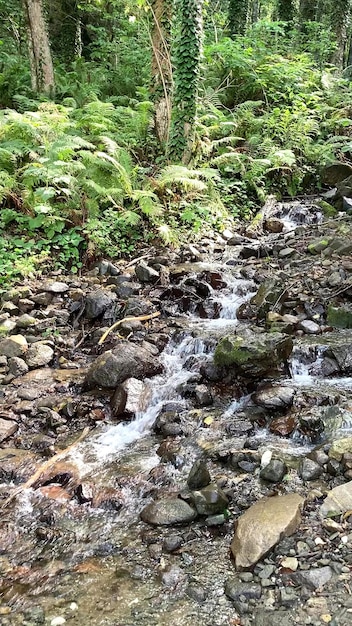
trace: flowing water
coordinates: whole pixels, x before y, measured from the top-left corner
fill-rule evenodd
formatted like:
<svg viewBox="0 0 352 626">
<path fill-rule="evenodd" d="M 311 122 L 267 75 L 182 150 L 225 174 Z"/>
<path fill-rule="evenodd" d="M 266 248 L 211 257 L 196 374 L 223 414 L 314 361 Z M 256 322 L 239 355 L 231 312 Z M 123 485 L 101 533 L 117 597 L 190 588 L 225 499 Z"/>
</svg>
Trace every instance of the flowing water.
<svg viewBox="0 0 352 626">
<path fill-rule="evenodd" d="M 150 400 L 148 407 L 131 422 L 105 424 L 76 447 L 66 460 L 77 466 L 82 482 L 120 490 L 123 505 L 120 510 L 95 508 L 72 500 L 68 502 L 48 501 L 33 490 L 24 490 L 2 522 L 3 545 L 0 551 L 0 576 L 12 562 L 22 569 L 14 584 L 10 582 L 3 595 L 5 605 L 12 606 L 12 613 L 3 624 L 50 624 L 52 619 L 62 615 L 72 626 L 185 626 L 195 623 L 199 626 L 228 626 L 232 608 L 222 604 L 224 579 L 228 576 L 228 545 L 226 541 L 212 542 L 209 529 L 189 530 L 182 558 L 188 569 L 188 580 L 200 581 L 203 586 L 212 590 L 206 604 L 195 605 L 185 593 L 186 583 L 182 573 L 173 563 L 172 558 L 155 553 L 159 568 L 157 576 L 145 555 L 148 546 L 156 545 L 164 531 L 144 531 L 139 520 L 139 512 L 161 485 L 168 485 L 171 490 L 183 485 L 191 462 L 198 454 L 196 435 L 185 442 L 186 453 L 179 464 L 162 464 L 156 451 L 161 441 L 152 432 L 153 425 L 163 406 L 172 403 L 190 409 L 178 389 L 194 376 L 193 364 L 198 360 L 209 357 L 217 334 L 233 332 L 238 324 L 236 313 L 239 306 L 251 297 L 255 285 L 230 272 L 226 274 L 222 273 L 226 286 L 220 291 L 212 290 L 210 298 L 221 307 L 219 319 L 204 320 L 192 315 L 183 315 L 184 329 L 175 333 L 161 356 L 164 373 L 149 380 Z M 280 384 L 294 386 L 297 394 L 318 386 L 338 389 L 348 393 L 352 386 L 352 378 L 325 380 L 321 375 L 323 347 L 302 344 L 295 348 L 290 363 L 290 378 L 279 380 Z M 305 442 L 277 437 L 264 428 L 258 429 L 257 436 L 264 449 L 286 449 L 293 456 L 306 452 Z M 239 399 L 230 399 L 227 405 L 217 409 L 223 420 L 233 419 L 250 405 L 250 395 Z M 25 616 L 27 611 L 31 617 L 35 609 L 45 616 L 41 622 Z M 9 553 L 9 562 L 1 555 Z"/>
</svg>

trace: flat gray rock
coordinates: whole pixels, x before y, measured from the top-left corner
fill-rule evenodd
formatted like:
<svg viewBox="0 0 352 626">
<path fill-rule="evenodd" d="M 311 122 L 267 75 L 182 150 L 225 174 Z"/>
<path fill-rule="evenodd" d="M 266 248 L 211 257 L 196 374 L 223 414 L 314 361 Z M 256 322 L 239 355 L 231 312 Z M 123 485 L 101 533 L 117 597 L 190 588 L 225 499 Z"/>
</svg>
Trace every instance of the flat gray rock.
<svg viewBox="0 0 352 626">
<path fill-rule="evenodd" d="M 329 491 L 326 498 L 320 508 L 320 514 L 324 517 L 333 517 L 344 513 L 352 509 L 352 480 L 346 483 L 338 486 Z"/>
</svg>

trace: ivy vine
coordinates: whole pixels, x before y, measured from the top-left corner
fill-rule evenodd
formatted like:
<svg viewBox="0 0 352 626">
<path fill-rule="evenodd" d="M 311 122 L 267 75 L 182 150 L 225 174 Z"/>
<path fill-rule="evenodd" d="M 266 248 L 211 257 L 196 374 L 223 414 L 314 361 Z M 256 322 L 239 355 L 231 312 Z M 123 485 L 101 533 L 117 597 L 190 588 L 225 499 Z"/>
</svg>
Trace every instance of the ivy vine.
<svg viewBox="0 0 352 626">
<path fill-rule="evenodd" d="M 172 126 L 169 147 L 169 154 L 170 158 L 177 161 L 181 160 L 185 163 L 189 162 L 191 154 L 194 134 L 194 126 L 196 114 L 199 77 L 200 73 L 200 63 L 202 51 L 202 12 L 203 0 L 175 0 L 175 32 L 173 56 L 174 72 L 174 87 L 172 109 Z"/>
</svg>

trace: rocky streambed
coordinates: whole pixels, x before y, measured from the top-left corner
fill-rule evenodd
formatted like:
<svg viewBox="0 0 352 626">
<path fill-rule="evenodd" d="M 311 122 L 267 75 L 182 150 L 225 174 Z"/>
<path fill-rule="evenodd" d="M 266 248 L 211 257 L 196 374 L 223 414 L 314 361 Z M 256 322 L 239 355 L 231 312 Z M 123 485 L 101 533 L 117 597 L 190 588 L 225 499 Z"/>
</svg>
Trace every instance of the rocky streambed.
<svg viewBox="0 0 352 626">
<path fill-rule="evenodd" d="M 0 569 L 1 625 L 63 624 L 120 626 L 197 624 L 203 626 L 280 624 L 350 624 L 352 613 L 351 575 L 352 518 L 352 242 L 349 217 L 345 214 L 325 220 L 318 202 L 296 203 L 271 205 L 269 213 L 255 226 L 236 234 L 226 231 L 175 252 L 147 250 L 131 263 L 103 261 L 82 277 L 58 275 L 27 281 L 3 293 L 0 321 Z"/>
</svg>

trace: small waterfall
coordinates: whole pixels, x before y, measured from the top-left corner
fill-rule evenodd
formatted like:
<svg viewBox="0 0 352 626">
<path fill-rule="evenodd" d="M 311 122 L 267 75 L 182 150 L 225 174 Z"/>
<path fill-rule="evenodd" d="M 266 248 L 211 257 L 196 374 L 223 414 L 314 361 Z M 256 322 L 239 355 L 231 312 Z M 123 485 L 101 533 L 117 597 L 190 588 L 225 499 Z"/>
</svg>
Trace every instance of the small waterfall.
<svg viewBox="0 0 352 626">
<path fill-rule="evenodd" d="M 97 437 L 93 444 L 93 448 L 99 460 L 115 454 L 134 441 L 142 437 L 146 430 L 152 426 L 163 405 L 169 401 L 184 402 L 177 392 L 179 385 L 187 381 L 191 375 L 191 371 L 184 369 L 184 364 L 190 355 L 200 355 L 206 353 L 206 346 L 200 338 L 188 335 L 178 345 L 172 340 L 162 354 L 160 359 L 164 368 L 164 373 L 148 381 L 149 386 L 152 390 L 152 397 L 148 408 L 136 416 L 132 422 L 126 423 L 120 423 L 109 427 Z"/>
<path fill-rule="evenodd" d="M 324 346 L 299 345 L 294 347 L 289 363 L 289 367 L 292 380 L 299 385 L 308 385 L 313 383 L 319 375 L 320 373 L 324 350 L 325 350 Z"/>
<path fill-rule="evenodd" d="M 191 370 L 186 367 L 190 356 L 196 355 L 200 356 L 208 351 L 206 344 L 200 337 L 192 335 L 190 330 L 180 343 L 177 339 L 172 339 L 160 357 L 164 370 L 162 374 L 151 379 L 147 382 L 151 390 L 151 400 L 147 409 L 135 417 L 132 422 L 105 426 L 103 431 L 92 440 L 81 445 L 75 452 L 75 461 L 79 463 L 85 474 L 97 463 L 114 456 L 128 445 L 144 436 L 152 426 L 163 405 L 171 400 L 187 404 L 177 392 L 177 388 L 189 379 L 192 374 Z M 214 292 L 214 300 L 218 301 L 222 308 L 221 318 L 213 320 L 206 320 L 193 317 L 188 321 L 187 326 L 191 329 L 214 332 L 217 329 L 236 324 L 236 311 L 241 304 L 250 298 L 253 292 L 253 283 L 247 280 L 235 278 L 231 274 L 224 277 L 228 287 L 220 292 Z"/>
</svg>

